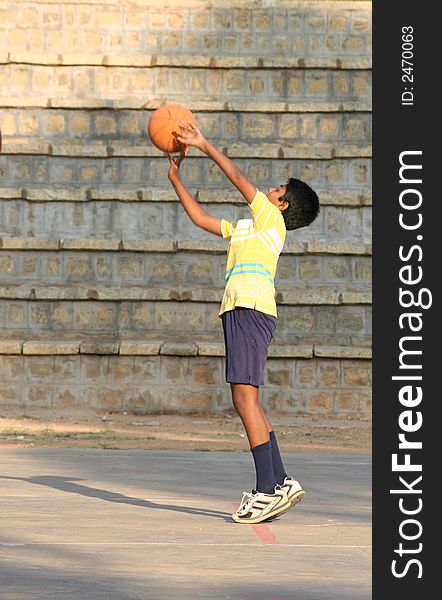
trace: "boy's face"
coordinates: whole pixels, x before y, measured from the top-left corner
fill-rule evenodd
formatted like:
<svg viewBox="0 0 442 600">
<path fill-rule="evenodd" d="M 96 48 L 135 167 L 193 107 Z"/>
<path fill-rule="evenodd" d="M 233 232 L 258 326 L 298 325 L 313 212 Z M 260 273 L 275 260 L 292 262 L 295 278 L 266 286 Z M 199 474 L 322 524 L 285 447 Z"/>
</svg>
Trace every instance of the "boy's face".
<svg viewBox="0 0 442 600">
<path fill-rule="evenodd" d="M 288 203 L 280 199 L 285 195 L 288 186 L 284 185 L 281 185 L 277 187 L 269 188 L 267 193 L 267 197 L 271 203 L 278 207 L 282 212 L 288 207 Z"/>
</svg>

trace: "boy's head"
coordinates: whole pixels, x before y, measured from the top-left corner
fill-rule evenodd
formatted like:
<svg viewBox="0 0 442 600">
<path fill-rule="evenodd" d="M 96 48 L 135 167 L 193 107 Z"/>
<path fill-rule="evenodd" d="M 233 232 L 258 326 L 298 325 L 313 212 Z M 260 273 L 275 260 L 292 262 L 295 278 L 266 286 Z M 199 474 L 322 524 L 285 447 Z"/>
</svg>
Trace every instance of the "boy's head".
<svg viewBox="0 0 442 600">
<path fill-rule="evenodd" d="M 319 213 L 319 202 L 318 197 L 312 188 L 302 181 L 294 178 L 290 178 L 287 183 L 276 188 L 269 188 L 267 195 L 268 199 L 281 210 L 287 230 L 292 230 L 309 225 L 315 220 Z"/>
</svg>

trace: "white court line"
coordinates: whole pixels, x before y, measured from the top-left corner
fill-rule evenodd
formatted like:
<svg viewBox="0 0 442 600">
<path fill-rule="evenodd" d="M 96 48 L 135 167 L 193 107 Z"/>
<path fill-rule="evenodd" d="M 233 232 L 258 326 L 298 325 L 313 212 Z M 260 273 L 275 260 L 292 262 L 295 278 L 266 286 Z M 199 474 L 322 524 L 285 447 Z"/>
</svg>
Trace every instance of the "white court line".
<svg viewBox="0 0 442 600">
<path fill-rule="evenodd" d="M 125 499 L 135 500 L 141 502 L 176 502 L 178 497 L 143 497 L 127 496 L 122 492 L 120 493 L 126 497 L 122 499 L 120 495 L 108 496 L 85 496 L 85 498 L 103 500 L 121 499 L 121 503 L 125 503 Z M 317 504 L 308 503 L 308 506 L 314 508 L 342 508 L 356 510 L 371 510 L 371 505 L 357 506 L 341 504 L 315 503 Z M 46 499 L 53 498 L 53 495 L 23 495 L 20 494 L 12 495 L 0 496 L 0 501 L 18 498 L 25 498 Z M 186 498 L 179 496 L 180 504 L 175 506 L 187 507 L 182 502 L 189 502 L 193 504 L 202 504 L 206 506 L 209 499 L 203 500 L 199 500 L 192 497 Z M 227 500 L 220 499 L 216 500 L 212 499 L 213 506 L 219 506 L 223 502 L 230 502 Z M 83 495 L 75 492 L 74 499 L 82 500 L 76 497 Z M 72 493 L 68 490 L 56 490 L 66 493 Z M 307 506 L 307 501 L 303 500 L 303 506 Z"/>
<path fill-rule="evenodd" d="M 65 495 L 63 502 L 69 502 L 73 504 L 83 503 L 89 500 L 96 501 L 108 501 L 117 504 L 132 506 L 151 504 L 156 506 L 141 506 L 144 508 L 156 508 L 162 505 L 166 506 L 170 505 L 181 508 L 204 507 L 209 511 L 221 511 L 226 510 L 226 505 L 230 506 L 231 500 L 223 498 L 216 498 L 196 499 L 192 497 L 187 498 L 179 497 L 139 497 L 134 495 L 100 496 L 88 496 L 80 497 L 81 494 L 58 490 Z M 304 499 L 301 507 L 317 510 L 319 513 L 321 510 L 340 509 L 347 512 L 362 511 L 366 511 L 371 512 L 373 508 L 371 504 L 367 505 L 354 505 L 350 503 L 346 504 L 310 503 Z M 42 503 L 55 500 L 55 494 L 49 495 L 13 495 L 0 497 L 0 503 L 10 504 L 16 502 L 20 499 L 28 501 L 36 501 Z M 19 503 L 16 507 L 22 507 L 24 503 Z"/>
<path fill-rule="evenodd" d="M 180 501 L 189 504 L 176 504 L 176 498 L 141 498 L 129 497 L 135 500 L 133 503 L 128 503 L 123 499 L 118 503 L 131 505 L 135 506 L 137 500 L 139 503 L 146 502 L 155 504 L 166 503 L 173 504 L 173 506 L 184 508 L 191 508 L 195 506 L 202 505 L 206 507 L 208 511 L 213 510 L 221 510 L 223 507 L 218 504 L 213 504 L 213 509 L 207 507 L 207 501 L 197 500 L 191 498 L 187 499 L 180 497 Z M 372 506 L 356 506 L 340 504 L 311 504 L 304 500 L 303 507 L 307 508 L 328 510 L 329 509 L 340 509 L 351 512 L 361 510 L 371 512 Z M 0 502 L 12 501 L 18 498 L 34 499 L 39 500 L 44 500 L 53 499 L 53 495 L 42 496 L 20 495 L 11 496 L 4 497 L 0 497 Z M 103 500 L 107 501 L 121 498 L 118 496 L 109 496 L 107 497 L 89 497 L 93 500 Z M 75 497 L 74 500 L 83 501 L 83 499 Z"/>
<path fill-rule="evenodd" d="M 31 543 L 16 544 L 6 543 L 0 543 L 0 546 L 8 547 L 15 546 L 105 546 L 113 547 L 120 546 L 176 546 L 193 547 L 197 546 L 234 547 L 264 547 L 268 548 L 268 545 L 243 543 L 217 543 L 213 542 L 203 543 L 173 542 L 35 542 Z M 317 544 L 281 544 L 274 544 L 278 547 L 316 548 L 333 548 L 337 549 L 341 548 L 348 549 L 371 549 L 372 545 L 339 545 Z"/>
</svg>

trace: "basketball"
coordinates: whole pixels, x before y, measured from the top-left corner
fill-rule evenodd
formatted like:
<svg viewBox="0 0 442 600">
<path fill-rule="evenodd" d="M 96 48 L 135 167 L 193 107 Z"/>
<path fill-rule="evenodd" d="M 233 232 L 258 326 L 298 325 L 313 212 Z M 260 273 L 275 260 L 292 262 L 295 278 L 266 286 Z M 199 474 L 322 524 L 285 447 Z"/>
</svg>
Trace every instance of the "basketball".
<svg viewBox="0 0 442 600">
<path fill-rule="evenodd" d="M 187 124 L 189 120 L 196 125 L 196 121 L 191 111 L 179 103 L 170 103 L 156 109 L 149 120 L 148 129 L 148 134 L 153 144 L 163 152 L 172 153 L 179 151 L 181 144 L 176 140 L 176 136 L 180 135 L 181 131 L 179 126 L 182 119 Z"/>
</svg>

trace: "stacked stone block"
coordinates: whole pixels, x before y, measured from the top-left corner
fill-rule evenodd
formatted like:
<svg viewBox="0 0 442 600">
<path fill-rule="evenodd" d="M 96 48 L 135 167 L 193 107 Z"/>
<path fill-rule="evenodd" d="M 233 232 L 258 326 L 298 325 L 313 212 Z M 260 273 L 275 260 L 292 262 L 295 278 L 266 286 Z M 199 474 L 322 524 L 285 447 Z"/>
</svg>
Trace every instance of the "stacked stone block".
<svg viewBox="0 0 442 600">
<path fill-rule="evenodd" d="M 270 409 L 303 412 L 366 413 L 370 408 L 371 258 L 371 120 L 370 3 L 337 0 L 253 2 L 192 0 L 183 7 L 179 2 L 87 0 L 46 2 L 4 1 L 0 8 L 0 120 L 4 144 L 0 165 L 0 368 L 5 384 L 0 392 L 0 403 L 25 406 L 86 405 L 117 410 L 225 410 L 231 405 L 223 375 L 222 331 L 218 314 L 224 279 L 226 242 L 192 226 L 167 181 L 168 160 L 146 140 L 146 125 L 153 110 L 166 101 L 180 101 L 193 111 L 206 135 L 263 190 L 294 175 L 308 182 L 320 195 L 321 215 L 311 227 L 289 233 L 277 274 L 278 327 L 268 364 L 263 400 Z M 248 214 L 246 203 L 215 165 L 193 148 L 182 167 L 185 182 L 207 212 L 232 221 Z"/>
</svg>

